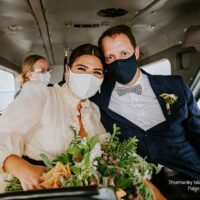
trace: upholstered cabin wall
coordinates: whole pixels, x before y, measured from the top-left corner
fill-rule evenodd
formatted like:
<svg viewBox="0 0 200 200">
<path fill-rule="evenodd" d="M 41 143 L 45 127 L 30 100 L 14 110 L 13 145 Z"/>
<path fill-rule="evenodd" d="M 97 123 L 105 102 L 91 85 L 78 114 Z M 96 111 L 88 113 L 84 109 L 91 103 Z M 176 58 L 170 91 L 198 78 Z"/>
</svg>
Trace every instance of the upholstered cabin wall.
<svg viewBox="0 0 200 200">
<path fill-rule="evenodd" d="M 52 67 L 51 82 L 51 83 L 55 84 L 53 83 L 57 83 L 61 81 L 63 77 L 64 70 L 64 66 L 62 65 L 53 65 Z"/>
<path fill-rule="evenodd" d="M 172 75 L 176 75 L 176 74 L 180 75 L 185 79 L 188 84 L 190 84 L 197 70 L 200 66 L 200 52 L 195 50 L 194 48 L 182 48 L 182 46 L 180 45 L 178 45 L 158 53 L 150 57 L 143 59 L 141 57 L 140 61 L 140 65 L 144 65 L 165 58 L 169 59 L 170 62 L 172 67 Z"/>
</svg>

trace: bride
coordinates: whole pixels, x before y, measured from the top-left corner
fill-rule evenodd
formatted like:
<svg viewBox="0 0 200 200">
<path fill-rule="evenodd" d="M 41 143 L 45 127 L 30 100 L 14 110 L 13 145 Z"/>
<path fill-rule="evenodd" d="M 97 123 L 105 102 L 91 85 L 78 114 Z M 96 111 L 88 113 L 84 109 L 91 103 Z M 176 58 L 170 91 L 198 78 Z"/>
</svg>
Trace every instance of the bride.
<svg viewBox="0 0 200 200">
<path fill-rule="evenodd" d="M 76 129 L 83 138 L 87 134 L 91 136 L 95 134 L 107 134 L 100 121 L 100 113 L 98 107 L 87 99 L 92 96 L 99 90 L 103 80 L 104 75 L 103 64 L 103 58 L 99 50 L 96 46 L 89 44 L 85 44 L 76 48 L 72 53 L 69 60 L 69 64 L 66 68 L 66 83 L 61 87 L 57 84 L 52 87 L 48 87 L 38 81 L 29 81 L 24 85 L 20 94 L 0 118 L 0 154 L 1 180 L 0 189 L 3 193 L 5 186 L 4 180 L 8 178 L 8 174 L 15 176 L 20 180 L 23 190 L 40 189 L 40 176 L 48 169 L 41 165 L 35 165 L 30 162 L 32 159 L 38 161 L 41 153 L 46 154 L 50 159 L 63 152 L 68 146 L 72 139 L 73 135 L 70 125 L 76 128 Z M 28 157 L 28 161 L 22 158 L 22 156 Z"/>
</svg>

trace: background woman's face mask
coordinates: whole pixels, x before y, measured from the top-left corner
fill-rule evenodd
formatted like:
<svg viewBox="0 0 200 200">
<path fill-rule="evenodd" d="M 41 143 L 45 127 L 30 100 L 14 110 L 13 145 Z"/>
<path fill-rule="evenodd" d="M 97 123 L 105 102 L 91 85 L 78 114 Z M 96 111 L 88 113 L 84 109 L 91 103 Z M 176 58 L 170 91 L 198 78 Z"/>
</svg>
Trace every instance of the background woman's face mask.
<svg viewBox="0 0 200 200">
<path fill-rule="evenodd" d="M 107 72 L 109 73 L 110 78 L 111 78 L 116 81 L 122 84 L 126 84 L 130 82 L 133 78 L 137 70 L 138 66 L 138 64 L 134 53 L 132 56 L 126 59 L 123 59 L 117 60 L 111 63 L 106 65 Z"/>
<path fill-rule="evenodd" d="M 38 81 L 43 83 L 47 85 L 49 84 L 51 79 L 51 75 L 50 72 L 40 73 L 42 72 L 32 72 L 32 74 L 30 78 L 30 80 L 34 81 Z"/>
<path fill-rule="evenodd" d="M 69 86 L 73 93 L 78 97 L 82 99 L 86 99 L 91 97 L 91 96 L 95 95 L 98 90 L 99 90 L 101 85 L 103 81 L 103 79 L 104 78 L 100 79 L 96 77 L 92 74 L 83 74 L 73 73 L 70 69 L 69 72 Z"/>
<path fill-rule="evenodd" d="M 50 72 L 45 72 L 47 73 L 40 73 L 39 80 L 47 85 L 49 84 L 51 79 L 51 75 Z"/>
</svg>

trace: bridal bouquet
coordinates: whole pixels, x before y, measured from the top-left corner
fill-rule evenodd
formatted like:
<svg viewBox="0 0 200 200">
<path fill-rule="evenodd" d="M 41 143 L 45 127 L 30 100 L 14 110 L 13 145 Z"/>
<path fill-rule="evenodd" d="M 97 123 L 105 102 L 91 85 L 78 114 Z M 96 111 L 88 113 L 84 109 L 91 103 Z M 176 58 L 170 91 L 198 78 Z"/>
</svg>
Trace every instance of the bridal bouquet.
<svg viewBox="0 0 200 200">
<path fill-rule="evenodd" d="M 113 187 L 115 190 L 119 198 L 128 199 L 141 199 L 150 200 L 154 198 L 149 187 L 145 184 L 145 180 L 150 178 L 154 169 L 158 171 L 158 168 L 152 164 L 147 163 L 143 158 L 136 154 L 137 139 L 134 137 L 122 142 L 119 141 L 118 137 L 120 133 L 119 128 L 114 125 L 113 128 L 113 133 L 110 137 L 106 138 L 102 141 L 100 141 L 100 135 L 97 135 L 90 137 L 81 138 L 75 129 L 71 127 L 75 137 L 66 151 L 52 160 L 49 160 L 47 156 L 43 154 L 41 156 L 46 166 L 48 166 L 50 170 L 42 176 L 43 182 L 40 184 L 45 188 L 61 188 L 75 186 L 80 186 L 97 185 L 100 187 Z M 19 181 L 15 179 L 10 181 L 7 187 L 7 191 L 13 191 L 13 185 L 19 189 Z"/>
</svg>

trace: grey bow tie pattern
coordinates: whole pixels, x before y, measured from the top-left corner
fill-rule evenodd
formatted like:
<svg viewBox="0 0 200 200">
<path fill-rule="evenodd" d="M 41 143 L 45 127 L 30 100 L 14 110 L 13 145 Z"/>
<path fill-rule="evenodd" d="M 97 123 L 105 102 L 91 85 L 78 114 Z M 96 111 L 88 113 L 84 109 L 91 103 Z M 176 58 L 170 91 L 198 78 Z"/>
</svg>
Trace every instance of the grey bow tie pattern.
<svg viewBox="0 0 200 200">
<path fill-rule="evenodd" d="M 136 85 L 130 88 L 121 87 L 117 87 L 116 90 L 117 90 L 117 94 L 120 96 L 122 96 L 128 93 L 134 93 L 140 95 L 142 94 L 142 88 L 140 84 Z"/>
</svg>

